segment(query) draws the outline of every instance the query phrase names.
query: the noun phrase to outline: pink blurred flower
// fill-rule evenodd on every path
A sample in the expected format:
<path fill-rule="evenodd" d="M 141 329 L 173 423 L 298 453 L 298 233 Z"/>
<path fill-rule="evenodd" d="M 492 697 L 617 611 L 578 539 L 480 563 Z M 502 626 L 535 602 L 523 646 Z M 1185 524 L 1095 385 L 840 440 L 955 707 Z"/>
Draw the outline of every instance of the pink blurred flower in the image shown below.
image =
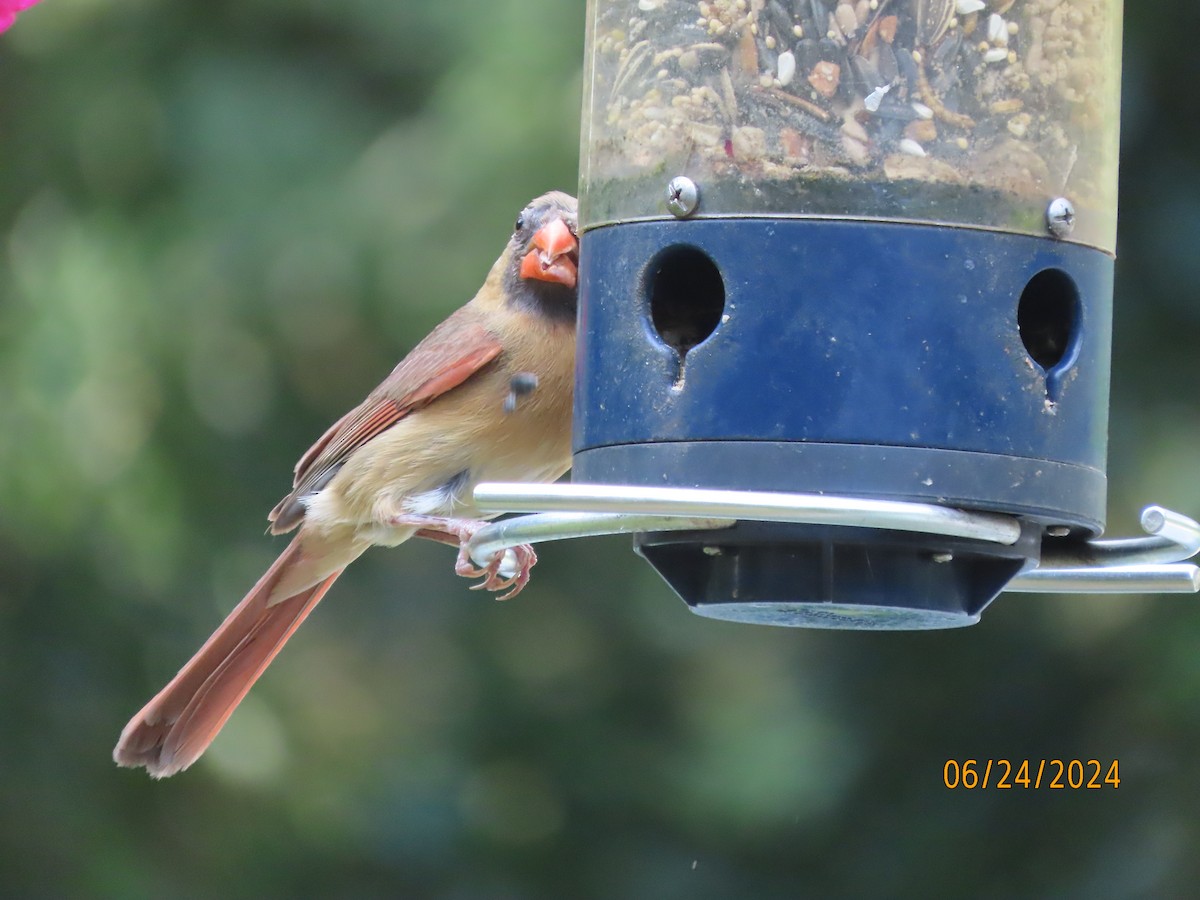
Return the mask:
<path fill-rule="evenodd" d="M 39 0 L 0 0 L 0 32 L 7 30 L 15 21 L 17 13 L 35 4 Z"/>

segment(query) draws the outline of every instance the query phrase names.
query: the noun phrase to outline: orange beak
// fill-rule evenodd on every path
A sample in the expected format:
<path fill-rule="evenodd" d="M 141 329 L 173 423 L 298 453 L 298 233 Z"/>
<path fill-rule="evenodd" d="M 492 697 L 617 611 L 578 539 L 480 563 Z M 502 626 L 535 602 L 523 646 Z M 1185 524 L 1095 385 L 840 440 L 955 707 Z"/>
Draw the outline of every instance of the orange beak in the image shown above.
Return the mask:
<path fill-rule="evenodd" d="M 554 218 L 535 233 L 532 240 L 535 249 L 531 249 L 522 260 L 519 273 L 522 278 L 532 278 L 562 284 L 573 289 L 577 282 L 577 271 L 578 241 L 567 224 L 560 218 Z"/>

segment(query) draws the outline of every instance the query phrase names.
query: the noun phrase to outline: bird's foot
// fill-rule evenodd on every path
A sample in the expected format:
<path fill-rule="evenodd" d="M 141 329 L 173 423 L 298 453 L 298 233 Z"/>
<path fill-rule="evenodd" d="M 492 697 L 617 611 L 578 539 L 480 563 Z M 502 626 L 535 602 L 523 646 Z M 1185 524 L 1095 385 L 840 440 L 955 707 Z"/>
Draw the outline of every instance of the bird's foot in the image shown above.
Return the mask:
<path fill-rule="evenodd" d="M 472 590 L 486 589 L 491 591 L 512 590 L 497 599 L 506 601 L 521 592 L 529 581 L 531 568 L 537 563 L 537 555 L 532 546 L 528 544 L 517 545 L 495 554 L 489 564 L 483 568 L 476 567 L 471 559 L 465 541 L 460 548 L 455 572 L 465 577 L 483 577 L 484 581 L 471 587 Z"/>
<path fill-rule="evenodd" d="M 463 577 L 484 579 L 479 584 L 471 586 L 471 590 L 509 591 L 497 599 L 507 600 L 521 592 L 530 579 L 530 571 L 537 561 L 537 555 L 532 546 L 521 544 L 495 554 L 486 566 L 478 567 L 472 559 L 467 546 L 477 531 L 488 523 L 478 520 L 443 518 L 428 516 L 405 515 L 395 518 L 391 524 L 399 526 L 418 526 L 415 536 L 459 547 L 454 572 Z"/>

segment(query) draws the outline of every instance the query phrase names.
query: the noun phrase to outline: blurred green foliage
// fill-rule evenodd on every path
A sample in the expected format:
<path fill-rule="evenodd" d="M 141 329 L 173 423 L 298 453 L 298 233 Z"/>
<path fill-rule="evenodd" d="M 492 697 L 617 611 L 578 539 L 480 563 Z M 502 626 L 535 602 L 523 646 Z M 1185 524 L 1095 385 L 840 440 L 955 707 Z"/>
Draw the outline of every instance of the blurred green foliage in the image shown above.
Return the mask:
<path fill-rule="evenodd" d="M 267 674 L 196 769 L 162 784 L 112 766 L 109 754 L 122 724 L 191 653 L 281 546 L 260 533 L 298 455 L 433 325 L 474 291 L 528 197 L 576 182 L 583 18 L 581 0 L 495 0 L 491 2 L 45 0 L 0 41 L 0 886 L 11 897 L 409 896 L 442 898 L 915 896 L 1180 896 L 1196 883 L 1200 837 L 1200 613 L 1192 599 L 1002 597 L 977 627 L 956 633 L 880 635 L 773 630 L 692 617 L 619 538 L 546 548 L 531 591 L 507 605 L 465 591 L 445 547 L 410 545 L 360 561 Z M 1144 501 L 1200 513 L 1196 400 L 1200 215 L 1200 123 L 1185 100 L 1197 78 L 1196 8 L 1134 3 L 1127 14 L 1121 222 L 1111 459 L 1111 530 L 1130 533 Z M 949 792 L 940 784 L 946 758 L 1119 758 L 1123 781 L 1118 791 Z"/>

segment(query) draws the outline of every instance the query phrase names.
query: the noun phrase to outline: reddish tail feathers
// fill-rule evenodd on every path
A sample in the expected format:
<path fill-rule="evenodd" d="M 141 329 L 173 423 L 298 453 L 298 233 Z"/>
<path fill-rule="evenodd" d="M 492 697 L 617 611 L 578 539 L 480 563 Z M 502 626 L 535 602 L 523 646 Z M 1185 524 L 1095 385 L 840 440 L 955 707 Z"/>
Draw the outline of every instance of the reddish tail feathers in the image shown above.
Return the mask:
<path fill-rule="evenodd" d="M 128 767 L 144 766 L 153 778 L 163 778 L 188 768 L 202 755 L 249 689 L 341 573 L 341 568 L 288 598 L 270 603 L 273 589 L 285 575 L 294 576 L 305 560 L 298 536 L 189 662 L 126 726 L 113 753 L 117 765 Z"/>

